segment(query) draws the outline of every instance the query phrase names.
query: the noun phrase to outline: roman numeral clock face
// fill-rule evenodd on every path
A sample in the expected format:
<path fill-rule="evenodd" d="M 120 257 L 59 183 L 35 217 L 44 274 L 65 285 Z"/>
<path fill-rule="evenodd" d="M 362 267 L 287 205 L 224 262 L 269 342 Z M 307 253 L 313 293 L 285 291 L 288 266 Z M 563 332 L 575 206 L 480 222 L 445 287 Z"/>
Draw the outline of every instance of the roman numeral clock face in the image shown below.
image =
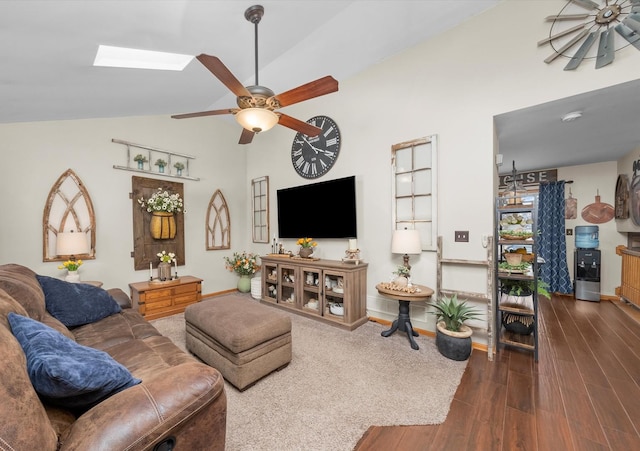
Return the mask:
<path fill-rule="evenodd" d="M 312 179 L 319 177 L 327 173 L 334 165 L 338 157 L 340 149 L 340 133 L 337 124 L 330 118 L 326 116 L 315 116 L 306 122 L 320 128 L 322 131 L 318 136 L 312 137 L 306 135 L 302 133 L 297 133 L 293 141 L 291 153 L 292 163 L 294 168 L 299 175 L 305 178 Z"/>

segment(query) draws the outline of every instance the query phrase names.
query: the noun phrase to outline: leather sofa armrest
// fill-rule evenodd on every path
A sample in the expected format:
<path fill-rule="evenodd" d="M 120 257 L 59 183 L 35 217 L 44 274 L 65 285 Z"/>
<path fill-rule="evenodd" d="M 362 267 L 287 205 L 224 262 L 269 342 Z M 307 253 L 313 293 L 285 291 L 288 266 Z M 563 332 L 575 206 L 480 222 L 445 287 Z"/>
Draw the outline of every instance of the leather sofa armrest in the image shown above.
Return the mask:
<path fill-rule="evenodd" d="M 122 290 L 119 288 L 112 288 L 107 291 L 120 306 L 122 309 L 131 308 L 132 305 L 130 297 Z"/>
<path fill-rule="evenodd" d="M 61 440 L 60 450 L 142 450 L 150 449 L 170 437 L 174 438 L 177 449 L 201 449 L 224 450 L 226 429 L 226 398 L 222 375 L 215 369 L 199 362 L 190 362 L 160 371 L 151 379 L 114 395 L 80 416 Z"/>

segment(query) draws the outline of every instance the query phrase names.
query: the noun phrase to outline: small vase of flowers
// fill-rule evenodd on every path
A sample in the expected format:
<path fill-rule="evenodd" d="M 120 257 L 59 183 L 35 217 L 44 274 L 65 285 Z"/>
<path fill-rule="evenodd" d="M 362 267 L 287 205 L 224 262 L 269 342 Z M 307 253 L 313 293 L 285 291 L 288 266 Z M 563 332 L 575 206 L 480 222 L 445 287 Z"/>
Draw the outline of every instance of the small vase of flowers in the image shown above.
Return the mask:
<path fill-rule="evenodd" d="M 78 271 L 79 267 L 83 264 L 83 260 L 77 260 L 68 260 L 62 263 L 57 269 L 67 269 L 67 275 L 65 278 L 66 281 L 71 282 L 80 282 L 80 277 Z"/>
<path fill-rule="evenodd" d="M 144 163 L 148 161 L 146 157 L 141 154 L 137 154 L 134 158 L 133 160 L 137 162 L 138 168 L 139 169 L 141 170 L 144 169 Z"/>
<path fill-rule="evenodd" d="M 182 172 L 185 167 L 185 165 L 181 162 L 177 162 L 173 165 L 176 170 L 176 174 L 179 176 L 183 175 L 182 174 Z"/>
<path fill-rule="evenodd" d="M 410 283 L 410 268 L 403 265 L 397 267 L 396 271 L 392 272 L 397 276 L 393 279 L 393 283 L 401 287 L 407 287 Z"/>
<path fill-rule="evenodd" d="M 164 173 L 164 169 L 166 165 L 167 167 L 167 162 L 164 160 L 160 158 L 156 160 L 155 165 L 158 166 L 158 170 L 160 173 Z"/>
<path fill-rule="evenodd" d="M 299 256 L 303 258 L 309 258 L 313 254 L 314 250 L 313 248 L 317 247 L 317 242 L 313 241 L 313 238 L 305 237 L 297 240 L 296 244 L 300 246 Z"/>
<path fill-rule="evenodd" d="M 164 250 L 156 255 L 160 258 L 160 262 L 158 265 L 158 277 L 160 281 L 166 281 L 172 279 L 171 272 L 171 263 L 176 261 L 175 255 L 172 251 L 168 253 Z"/>

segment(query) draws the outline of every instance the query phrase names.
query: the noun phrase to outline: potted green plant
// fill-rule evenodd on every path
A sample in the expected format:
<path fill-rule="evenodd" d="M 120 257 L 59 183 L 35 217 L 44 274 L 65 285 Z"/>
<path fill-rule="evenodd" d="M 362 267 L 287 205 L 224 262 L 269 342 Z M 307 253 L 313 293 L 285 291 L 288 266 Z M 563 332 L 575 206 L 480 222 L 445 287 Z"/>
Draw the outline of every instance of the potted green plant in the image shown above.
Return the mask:
<path fill-rule="evenodd" d="M 144 169 L 144 163 L 148 161 L 148 160 L 146 157 L 141 154 L 138 154 L 132 159 L 137 162 L 138 168 L 139 169 Z"/>
<path fill-rule="evenodd" d="M 546 297 L 550 299 L 552 294 L 548 291 L 549 285 L 540 278 L 536 285 L 535 280 L 529 279 L 525 280 L 521 279 L 502 279 L 500 289 L 501 293 L 500 298 L 500 306 L 529 310 L 533 313 L 534 308 L 533 299 L 533 293 L 535 289 L 538 294 Z M 508 331 L 523 335 L 528 335 L 532 333 L 534 328 L 534 320 L 532 315 L 522 315 L 512 312 L 503 312 L 501 319 L 502 324 Z"/>
<path fill-rule="evenodd" d="M 410 268 L 403 265 L 399 265 L 396 270 L 392 273 L 398 276 L 394 278 L 393 283 L 399 286 L 404 287 L 408 285 L 410 276 Z"/>
<path fill-rule="evenodd" d="M 182 171 L 185 167 L 185 165 L 181 162 L 177 162 L 173 165 L 177 172 L 177 175 L 180 176 L 182 175 Z"/>
<path fill-rule="evenodd" d="M 168 163 L 164 160 L 160 158 L 156 160 L 155 165 L 158 166 L 160 174 L 164 172 L 164 169 L 167 164 Z"/>
<path fill-rule="evenodd" d="M 428 304 L 436 310 L 429 313 L 436 315 L 436 345 L 439 352 L 444 356 L 450 359 L 460 361 L 467 360 L 471 354 L 472 346 L 472 329 L 464 323 L 468 320 L 479 318 L 479 311 L 473 307 L 469 306 L 465 301 L 459 301 L 456 294 L 448 298 L 444 296 L 436 301 Z"/>

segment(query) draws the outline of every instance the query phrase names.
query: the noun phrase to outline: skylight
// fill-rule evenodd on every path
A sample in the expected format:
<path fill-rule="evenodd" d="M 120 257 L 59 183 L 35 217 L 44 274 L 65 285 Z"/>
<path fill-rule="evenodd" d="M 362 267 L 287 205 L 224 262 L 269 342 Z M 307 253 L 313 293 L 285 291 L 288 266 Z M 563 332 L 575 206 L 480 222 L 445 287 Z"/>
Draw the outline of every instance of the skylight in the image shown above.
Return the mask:
<path fill-rule="evenodd" d="M 131 68 L 182 71 L 186 66 L 195 56 L 189 55 L 161 52 L 109 46 L 99 45 L 95 60 L 93 66 L 110 67 Z"/>

